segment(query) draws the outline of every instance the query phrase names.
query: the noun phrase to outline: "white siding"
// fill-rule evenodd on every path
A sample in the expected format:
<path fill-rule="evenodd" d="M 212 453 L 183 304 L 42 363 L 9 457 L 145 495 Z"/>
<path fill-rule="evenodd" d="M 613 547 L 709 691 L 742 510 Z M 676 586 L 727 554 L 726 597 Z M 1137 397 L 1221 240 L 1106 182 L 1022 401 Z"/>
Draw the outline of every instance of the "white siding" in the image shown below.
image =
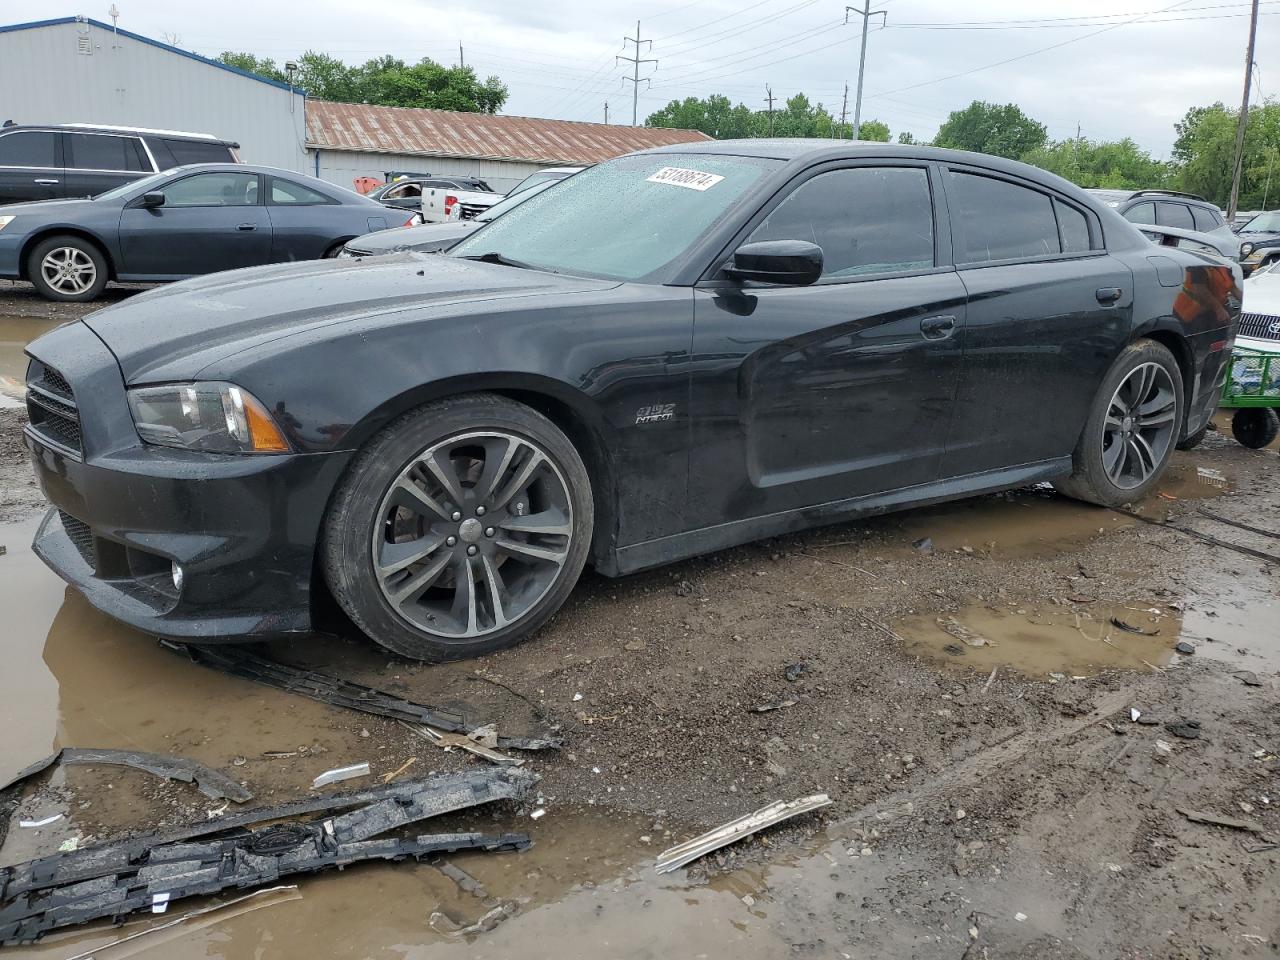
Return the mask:
<path fill-rule="evenodd" d="M 435 175 L 457 175 L 483 178 L 496 192 L 505 192 L 534 172 L 545 167 L 539 164 L 400 154 L 389 154 L 312 148 L 306 172 L 352 190 L 354 180 L 359 177 L 373 177 L 381 180 L 389 171 L 403 171 L 427 173 Z M 317 175 L 315 164 L 319 153 L 319 171 Z"/>
<path fill-rule="evenodd" d="M 204 133 L 241 143 L 240 159 L 308 173 L 305 145 L 304 99 L 301 95 L 90 24 L 68 23 L 0 33 L 0 122 L 11 119 L 19 123 L 92 123 L 183 130 Z M 92 53 L 87 55 L 78 52 L 80 33 L 87 32 Z"/>

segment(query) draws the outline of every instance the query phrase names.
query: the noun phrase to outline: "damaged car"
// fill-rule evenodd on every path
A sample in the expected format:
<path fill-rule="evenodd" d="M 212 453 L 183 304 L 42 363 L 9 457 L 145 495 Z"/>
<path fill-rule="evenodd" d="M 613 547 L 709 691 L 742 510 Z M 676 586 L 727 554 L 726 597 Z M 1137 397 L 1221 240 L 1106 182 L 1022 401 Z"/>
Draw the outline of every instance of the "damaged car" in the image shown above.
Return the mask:
<path fill-rule="evenodd" d="M 1187 250 L 1155 247 L 1115 210 L 1056 176 L 1010 160 L 928 147 L 793 139 L 684 144 L 623 156 L 579 173 L 430 259 L 407 254 L 237 270 L 148 292 L 54 330 L 29 345 L 27 444 L 51 508 L 36 534 L 34 551 L 99 609 L 152 634 L 198 642 L 255 639 L 311 631 L 326 592 L 373 641 L 404 655 L 438 662 L 496 651 L 529 637 L 566 603 L 585 564 L 610 577 L 817 525 L 1047 481 L 1069 496 L 1110 507 L 1139 500 L 1157 485 L 1178 440 L 1200 429 L 1215 411 L 1240 307 L 1239 266 Z"/>

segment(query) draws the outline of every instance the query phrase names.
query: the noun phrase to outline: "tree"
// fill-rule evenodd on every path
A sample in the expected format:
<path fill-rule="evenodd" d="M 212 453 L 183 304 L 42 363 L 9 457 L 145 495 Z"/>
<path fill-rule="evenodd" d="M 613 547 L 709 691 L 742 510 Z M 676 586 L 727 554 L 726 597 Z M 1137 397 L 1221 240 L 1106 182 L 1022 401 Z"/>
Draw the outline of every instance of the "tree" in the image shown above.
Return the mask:
<path fill-rule="evenodd" d="M 1169 165 L 1154 159 L 1129 138 L 1114 142 L 1096 142 L 1082 138 L 1057 142 L 1033 149 L 1022 157 L 1023 161 L 1053 172 L 1083 187 L 1129 190 L 1160 188 L 1169 185 L 1172 171 Z"/>
<path fill-rule="evenodd" d="M 298 58 L 298 71 L 295 83 L 311 97 L 338 102 L 441 109 L 468 112 L 496 113 L 506 101 L 509 89 L 495 75 L 481 82 L 471 67 L 446 67 L 426 57 L 413 65 L 387 54 L 353 67 L 329 54 L 309 50 Z M 223 63 L 276 80 L 285 80 L 285 75 L 271 59 L 259 59 L 248 53 L 227 51 L 218 58 Z"/>
<path fill-rule="evenodd" d="M 936 146 L 980 152 L 1012 159 L 1017 159 L 1046 143 L 1047 133 L 1045 126 L 1029 118 L 1014 104 L 998 105 L 974 100 L 968 107 L 959 111 L 953 111 L 939 130 L 934 142 Z"/>
<path fill-rule="evenodd" d="M 904 131 L 898 135 L 898 143 L 905 145 L 914 145 L 918 142 L 910 132 Z"/>
<path fill-rule="evenodd" d="M 1177 136 L 1171 153 L 1177 169 L 1176 182 L 1180 189 L 1203 196 L 1224 206 L 1229 196 L 1233 165 L 1236 112 L 1219 103 L 1206 107 L 1192 107 L 1175 127 Z M 1261 207 L 1264 194 L 1271 203 L 1276 195 L 1274 186 L 1268 186 L 1268 175 L 1275 172 L 1274 157 L 1280 142 L 1280 104 L 1270 101 L 1250 108 L 1245 140 L 1241 189 L 1239 207 L 1246 209 Z"/>
<path fill-rule="evenodd" d="M 224 51 L 216 59 L 220 62 L 244 71 L 274 80 L 283 82 L 287 79 L 285 73 L 276 66 L 274 60 L 267 58 L 260 59 L 250 53 L 244 52 Z"/>
<path fill-rule="evenodd" d="M 877 120 L 869 120 L 861 122 L 859 132 L 859 139 L 866 141 L 890 142 L 890 130 L 887 124 Z"/>
<path fill-rule="evenodd" d="M 731 107 L 730 98 L 715 94 L 705 98 L 689 97 L 681 101 L 674 100 L 645 119 L 646 126 L 697 130 L 718 139 L 765 137 L 770 135 L 770 119 L 768 111 L 751 109 L 741 103 Z M 772 135 L 779 137 L 807 137 L 827 139 L 848 139 L 852 137 L 852 124 L 840 124 L 822 104 L 813 105 L 805 94 L 801 93 L 787 99 L 772 115 Z M 869 119 L 862 124 L 861 139 L 887 141 L 890 134 L 886 124 Z"/>

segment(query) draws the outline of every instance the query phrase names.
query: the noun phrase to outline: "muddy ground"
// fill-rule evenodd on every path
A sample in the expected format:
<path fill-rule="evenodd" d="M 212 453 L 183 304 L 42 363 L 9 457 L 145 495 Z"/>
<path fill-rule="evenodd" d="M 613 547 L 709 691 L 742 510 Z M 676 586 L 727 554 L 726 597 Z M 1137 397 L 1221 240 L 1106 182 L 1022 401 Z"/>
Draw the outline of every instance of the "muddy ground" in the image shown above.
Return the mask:
<path fill-rule="evenodd" d="M 505 730 L 536 729 L 541 715 L 566 737 L 565 749 L 530 759 L 543 780 L 537 798 L 458 820 L 530 832 L 536 843 L 528 853 L 455 858 L 520 913 L 491 933 L 459 939 L 449 924 L 470 922 L 485 909 L 427 865 L 382 865 L 301 881 L 298 898 L 154 946 L 152 956 L 553 957 L 1166 958 L 1275 956 L 1280 947 L 1280 580 L 1280 565 L 1119 513 L 1087 507 L 1036 488 L 767 541 L 619 581 L 586 574 L 567 607 L 524 647 L 468 663 L 431 668 L 389 657 L 333 620 L 331 634 L 271 645 L 271 655 L 501 722 Z M 412 774 L 480 763 L 417 741 L 403 728 L 199 668 L 96 613 L 29 554 L 37 500 L 17 437 L 21 410 L 0 410 L 0 603 L 5 611 L 5 669 L 0 672 L 0 781 L 57 745 L 137 748 L 187 756 L 227 771 L 266 802 L 304 795 L 317 772 L 366 759 L 379 779 L 413 758 Z M 130 771 L 74 767 L 34 779 L 12 813 L 0 864 L 50 852 L 66 839 L 107 838 L 137 827 L 202 820 L 213 804 L 191 788 Z M 1136 510 L 1262 553 L 1280 554 L 1280 541 L 1201 514 L 1280 532 L 1279 458 L 1212 432 L 1197 451 L 1178 454 L 1162 491 Z M 826 791 L 834 805 L 662 878 L 651 863 L 663 848 L 769 802 Z M 58 320 L 17 288 L 0 292 L 0 375 L 18 364 L 12 343 Z M 104 925 L 60 934 L 12 954 L 66 957 L 121 935 Z M 1246 830 L 1194 822 L 1181 809 L 1245 820 Z M 21 828 L 18 822 L 65 814 L 46 828 Z"/>

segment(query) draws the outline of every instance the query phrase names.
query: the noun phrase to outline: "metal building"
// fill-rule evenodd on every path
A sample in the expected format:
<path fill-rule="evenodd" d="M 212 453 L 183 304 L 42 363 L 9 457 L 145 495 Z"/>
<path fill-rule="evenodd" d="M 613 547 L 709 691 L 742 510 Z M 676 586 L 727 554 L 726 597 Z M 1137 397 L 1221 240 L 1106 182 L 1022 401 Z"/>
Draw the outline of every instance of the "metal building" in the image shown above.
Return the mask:
<path fill-rule="evenodd" d="M 0 124 L 8 119 L 20 123 L 87 123 L 170 129 L 206 133 L 241 144 L 241 160 L 309 172 L 305 148 L 305 99 L 302 90 L 242 71 L 167 44 L 90 19 L 71 17 L 0 27 Z"/>
<path fill-rule="evenodd" d="M 476 113 L 331 102 L 311 99 L 307 103 L 307 147 L 311 154 L 309 173 L 348 188 L 359 177 L 383 178 L 392 171 L 481 177 L 496 191 L 505 192 L 531 173 L 549 166 L 589 165 L 636 150 L 678 143 L 711 140 L 699 131 L 627 126 Z"/>

